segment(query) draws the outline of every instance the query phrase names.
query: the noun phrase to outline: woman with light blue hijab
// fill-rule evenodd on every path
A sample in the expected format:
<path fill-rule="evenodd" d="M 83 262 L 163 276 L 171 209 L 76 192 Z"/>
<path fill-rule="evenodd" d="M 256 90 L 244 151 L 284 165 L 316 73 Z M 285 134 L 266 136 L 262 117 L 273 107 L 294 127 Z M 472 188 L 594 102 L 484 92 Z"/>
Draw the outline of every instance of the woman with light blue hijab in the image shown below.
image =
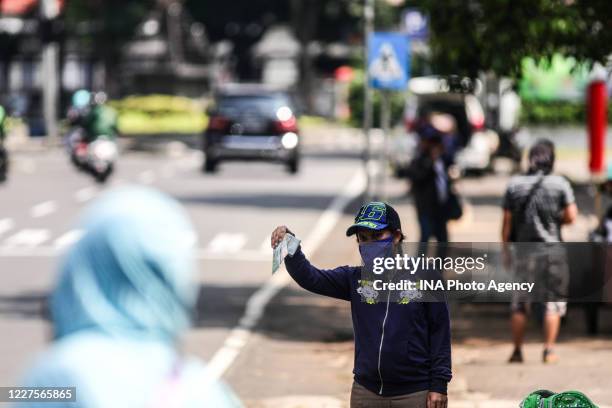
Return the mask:
<path fill-rule="evenodd" d="M 186 215 L 177 202 L 153 190 L 142 188 L 130 188 L 109 193 L 96 202 L 87 212 L 82 223 L 84 234 L 67 255 L 58 282 L 51 299 L 54 340 L 52 347 L 41 357 L 26 377 L 25 386 L 48 387 L 76 387 L 76 403 L 62 403 L 18 404 L 26 407 L 117 408 L 152 408 L 241 407 L 240 403 L 228 388 L 216 380 L 200 362 L 181 357 L 176 349 L 178 337 L 188 329 L 197 293 L 193 252 L 195 233 Z"/>

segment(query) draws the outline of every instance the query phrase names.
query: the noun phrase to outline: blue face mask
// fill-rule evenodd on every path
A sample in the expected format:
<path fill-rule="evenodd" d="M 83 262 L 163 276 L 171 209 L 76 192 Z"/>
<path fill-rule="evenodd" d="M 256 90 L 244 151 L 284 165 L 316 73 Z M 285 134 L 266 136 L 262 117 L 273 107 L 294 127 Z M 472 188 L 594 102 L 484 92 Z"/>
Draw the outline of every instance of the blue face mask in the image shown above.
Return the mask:
<path fill-rule="evenodd" d="M 364 267 L 366 271 L 372 271 L 373 264 L 375 258 L 384 258 L 392 255 L 393 243 L 393 236 L 383 239 L 365 243 L 359 243 L 359 250 L 363 263 Z"/>

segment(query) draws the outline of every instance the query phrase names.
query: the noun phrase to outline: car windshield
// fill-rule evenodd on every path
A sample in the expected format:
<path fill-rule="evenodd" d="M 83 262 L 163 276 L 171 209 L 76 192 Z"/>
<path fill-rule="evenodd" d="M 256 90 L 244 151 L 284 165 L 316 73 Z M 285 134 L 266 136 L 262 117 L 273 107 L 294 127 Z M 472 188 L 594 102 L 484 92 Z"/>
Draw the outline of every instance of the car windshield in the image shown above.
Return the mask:
<path fill-rule="evenodd" d="M 217 106 L 218 112 L 225 115 L 248 112 L 267 114 L 274 114 L 281 106 L 289 106 L 289 102 L 288 98 L 282 95 L 224 95 L 218 99 Z"/>

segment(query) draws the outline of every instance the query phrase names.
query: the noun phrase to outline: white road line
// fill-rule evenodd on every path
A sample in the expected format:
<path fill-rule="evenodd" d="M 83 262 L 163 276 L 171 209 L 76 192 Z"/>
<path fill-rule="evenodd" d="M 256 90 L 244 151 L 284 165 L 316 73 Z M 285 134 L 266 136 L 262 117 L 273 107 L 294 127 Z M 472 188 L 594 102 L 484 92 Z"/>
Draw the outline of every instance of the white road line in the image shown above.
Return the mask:
<path fill-rule="evenodd" d="M 271 243 L 271 238 L 268 236 L 264 238 L 264 239 L 260 246 L 260 252 L 265 253 L 271 256 L 272 252 Z"/>
<path fill-rule="evenodd" d="M 98 190 L 93 187 L 85 187 L 75 192 L 74 197 L 77 202 L 82 203 L 88 201 L 94 197 L 97 191 Z"/>
<path fill-rule="evenodd" d="M 125 179 L 124 179 L 118 178 L 120 179 L 113 179 L 111 182 L 111 186 L 114 187 L 118 187 L 126 184 L 127 183 Z"/>
<path fill-rule="evenodd" d="M 57 204 L 53 201 L 46 201 L 36 205 L 31 208 L 30 213 L 31 217 L 36 218 L 40 218 L 50 214 L 57 210 Z"/>
<path fill-rule="evenodd" d="M 48 230 L 44 229 L 24 229 L 11 236 L 7 238 L 4 242 L 5 247 L 34 247 L 41 244 L 49 239 L 50 234 Z"/>
<path fill-rule="evenodd" d="M 227 260 L 244 261 L 267 262 L 271 262 L 271 254 L 265 254 L 259 251 L 253 250 L 243 250 L 238 252 L 230 253 L 225 252 L 225 253 L 215 252 L 205 249 L 203 250 L 196 250 L 196 259 L 201 260 Z"/>
<path fill-rule="evenodd" d="M 187 157 L 180 160 L 178 164 L 182 170 L 190 170 L 194 168 L 198 168 L 202 166 L 204 159 L 204 155 L 202 151 L 193 149 Z"/>
<path fill-rule="evenodd" d="M 138 177 L 139 182 L 143 184 L 152 184 L 155 182 L 156 176 L 154 171 L 152 170 L 146 170 L 142 172 L 141 172 Z"/>
<path fill-rule="evenodd" d="M 14 227 L 14 222 L 12 219 L 8 218 L 2 218 L 4 219 L 0 219 L 0 235 L 1 235 L 10 230 Z"/>
<path fill-rule="evenodd" d="M 78 229 L 74 229 L 76 230 L 71 230 L 65 233 L 59 237 L 54 241 L 53 246 L 57 249 L 62 249 L 67 247 L 73 244 L 79 240 L 83 236 L 83 231 Z"/>
<path fill-rule="evenodd" d="M 36 170 L 36 163 L 34 159 L 22 159 L 17 162 L 19 164 L 15 167 L 21 172 L 27 174 L 31 174 L 35 172 Z"/>
<path fill-rule="evenodd" d="M 228 370 L 250 338 L 253 329 L 263 315 L 266 306 L 274 296 L 290 282 L 290 278 L 286 271 L 283 269 L 273 275 L 248 299 L 245 312 L 238 324 L 229 334 L 221 348 L 217 350 L 209 362 L 208 367 L 214 377 L 219 378 Z M 303 242 L 303 247 L 312 253 L 320 246 L 342 216 L 344 210 L 352 200 L 364 191 L 365 185 L 365 176 L 362 171 L 359 171 L 319 218 L 312 231 Z"/>
<path fill-rule="evenodd" d="M 213 253 L 236 253 L 240 251 L 247 241 L 246 235 L 242 233 L 218 233 L 208 245 L 208 250 Z"/>
<path fill-rule="evenodd" d="M 175 167 L 172 163 L 164 165 L 161 169 L 161 174 L 162 178 L 167 179 L 174 177 L 175 173 Z"/>

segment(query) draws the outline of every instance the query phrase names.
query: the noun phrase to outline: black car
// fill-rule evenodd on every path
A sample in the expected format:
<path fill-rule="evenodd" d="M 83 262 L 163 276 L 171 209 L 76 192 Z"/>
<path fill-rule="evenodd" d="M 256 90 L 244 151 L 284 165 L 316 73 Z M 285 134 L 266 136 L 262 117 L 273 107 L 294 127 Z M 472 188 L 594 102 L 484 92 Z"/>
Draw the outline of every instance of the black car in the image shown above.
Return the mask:
<path fill-rule="evenodd" d="M 300 138 L 297 123 L 296 111 L 290 94 L 285 91 L 269 89 L 262 86 L 249 86 L 241 85 L 227 87 L 217 92 L 212 105 L 208 110 L 209 124 L 203 136 L 203 148 L 205 156 L 203 171 L 207 173 L 215 172 L 220 162 L 230 160 L 256 160 L 280 162 L 285 164 L 290 173 L 297 173 L 299 165 Z"/>

